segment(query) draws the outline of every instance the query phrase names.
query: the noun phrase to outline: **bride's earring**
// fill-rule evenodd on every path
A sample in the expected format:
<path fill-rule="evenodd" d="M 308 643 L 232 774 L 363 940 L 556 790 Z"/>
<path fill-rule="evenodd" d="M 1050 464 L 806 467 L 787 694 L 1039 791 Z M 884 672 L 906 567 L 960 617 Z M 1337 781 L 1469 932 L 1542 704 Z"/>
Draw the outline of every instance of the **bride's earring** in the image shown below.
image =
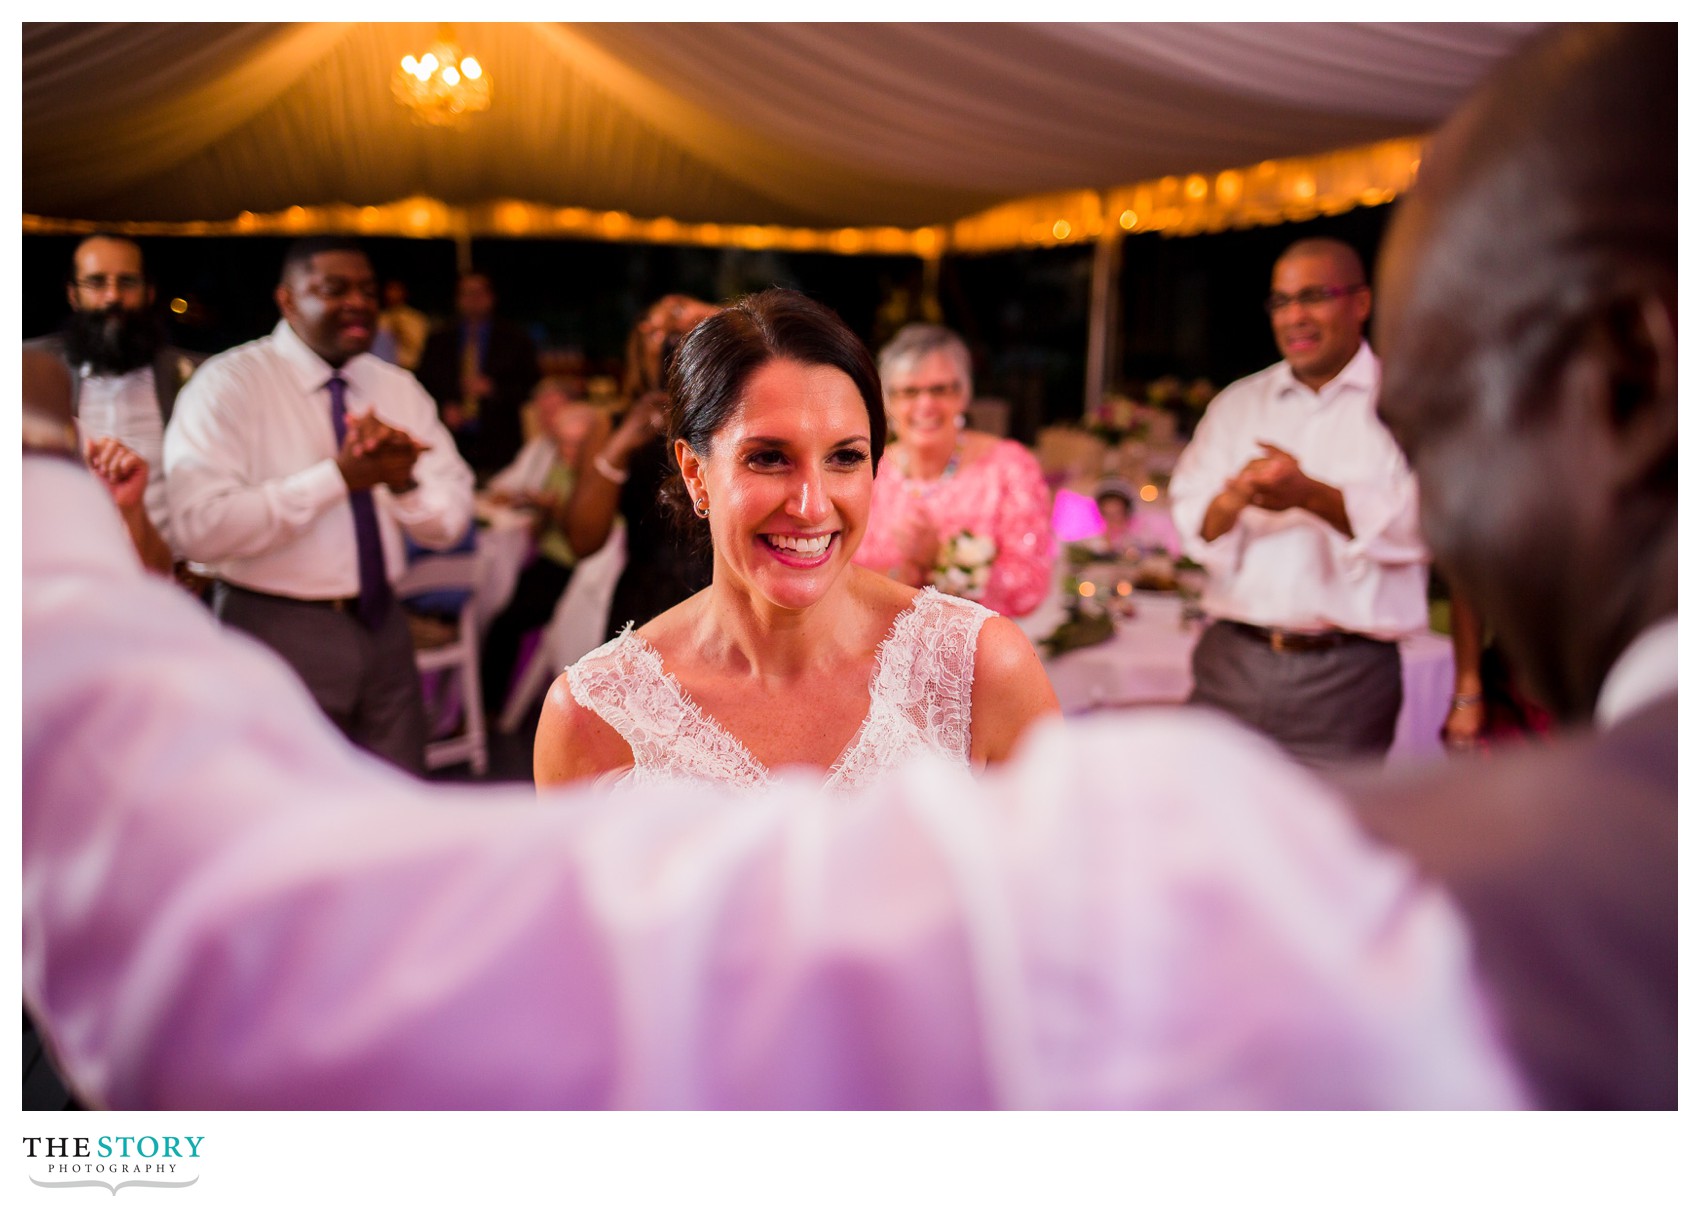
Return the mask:
<path fill-rule="evenodd" d="M 709 515 L 709 509 L 708 502 L 706 497 L 700 497 L 695 504 L 695 511 L 697 515 L 702 518 L 707 518 Z"/>

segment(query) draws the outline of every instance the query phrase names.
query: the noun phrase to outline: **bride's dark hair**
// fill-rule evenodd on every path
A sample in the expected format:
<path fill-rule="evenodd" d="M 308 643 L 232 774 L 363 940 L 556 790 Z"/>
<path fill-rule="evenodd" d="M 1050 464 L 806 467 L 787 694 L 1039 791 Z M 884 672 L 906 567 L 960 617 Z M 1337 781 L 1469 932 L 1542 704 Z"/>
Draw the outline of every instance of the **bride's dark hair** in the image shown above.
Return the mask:
<path fill-rule="evenodd" d="M 748 379 L 766 363 L 782 358 L 806 366 L 828 366 L 846 373 L 860 394 L 869 415 L 872 465 L 876 471 L 886 437 L 884 402 L 877 369 L 865 346 L 832 310 L 795 290 L 774 288 L 736 300 L 692 329 L 677 352 L 669 372 L 666 429 L 669 452 L 677 439 L 683 439 L 700 457 L 709 455 L 714 439 L 735 410 Z M 697 520 L 677 467 L 662 488 L 663 498 L 683 523 Z"/>

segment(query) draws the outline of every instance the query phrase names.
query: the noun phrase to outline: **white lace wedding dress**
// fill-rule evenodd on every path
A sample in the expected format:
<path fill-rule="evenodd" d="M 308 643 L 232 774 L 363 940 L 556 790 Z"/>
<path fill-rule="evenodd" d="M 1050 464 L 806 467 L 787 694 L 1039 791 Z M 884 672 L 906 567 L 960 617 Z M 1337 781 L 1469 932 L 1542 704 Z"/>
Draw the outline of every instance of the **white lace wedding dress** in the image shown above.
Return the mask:
<path fill-rule="evenodd" d="M 870 686 L 870 708 L 860 728 L 827 774 L 827 788 L 854 789 L 918 753 L 932 752 L 969 767 L 973 667 L 979 629 L 994 613 L 981 605 L 926 588 L 896 620 L 877 650 Z M 629 628 L 567 670 L 573 698 L 611 725 L 633 750 L 634 767 L 622 780 L 637 783 L 685 778 L 759 788 L 773 777 L 736 737 L 700 709 L 664 667 L 659 653 Z"/>

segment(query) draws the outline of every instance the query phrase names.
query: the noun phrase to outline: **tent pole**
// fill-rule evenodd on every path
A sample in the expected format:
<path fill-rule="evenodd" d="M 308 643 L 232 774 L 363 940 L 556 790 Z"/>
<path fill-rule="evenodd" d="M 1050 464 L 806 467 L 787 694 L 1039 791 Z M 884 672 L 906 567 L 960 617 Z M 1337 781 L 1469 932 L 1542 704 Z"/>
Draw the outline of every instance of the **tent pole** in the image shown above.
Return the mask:
<path fill-rule="evenodd" d="M 1117 308 L 1121 262 L 1122 232 L 1119 224 L 1106 222 L 1095 245 L 1091 283 L 1091 304 L 1086 355 L 1086 368 L 1083 416 L 1091 417 L 1102 402 L 1112 362 L 1117 324 Z"/>
<path fill-rule="evenodd" d="M 941 253 L 935 252 L 930 255 L 923 255 L 922 260 L 923 275 L 921 295 L 921 314 L 928 317 L 943 316 L 939 300 L 940 276 L 942 257 Z"/>

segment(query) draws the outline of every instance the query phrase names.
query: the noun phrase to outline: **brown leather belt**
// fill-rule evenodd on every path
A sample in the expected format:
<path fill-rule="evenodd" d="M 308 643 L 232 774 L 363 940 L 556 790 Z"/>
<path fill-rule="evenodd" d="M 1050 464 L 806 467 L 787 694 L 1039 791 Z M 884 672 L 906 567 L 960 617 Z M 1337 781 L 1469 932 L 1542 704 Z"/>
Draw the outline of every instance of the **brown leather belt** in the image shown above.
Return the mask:
<path fill-rule="evenodd" d="M 226 581 L 217 582 L 226 590 L 257 598 L 300 606 L 325 608 L 341 613 L 354 614 L 357 610 L 359 601 L 358 597 L 315 599 L 305 599 L 269 593 Z"/>
<path fill-rule="evenodd" d="M 1310 652 L 1332 649 L 1348 643 L 1392 644 L 1392 642 L 1353 632 L 1338 630 L 1319 632 L 1298 632 L 1250 624 L 1233 620 L 1220 620 L 1227 626 L 1248 637 L 1267 645 L 1271 650 L 1279 652 Z"/>

